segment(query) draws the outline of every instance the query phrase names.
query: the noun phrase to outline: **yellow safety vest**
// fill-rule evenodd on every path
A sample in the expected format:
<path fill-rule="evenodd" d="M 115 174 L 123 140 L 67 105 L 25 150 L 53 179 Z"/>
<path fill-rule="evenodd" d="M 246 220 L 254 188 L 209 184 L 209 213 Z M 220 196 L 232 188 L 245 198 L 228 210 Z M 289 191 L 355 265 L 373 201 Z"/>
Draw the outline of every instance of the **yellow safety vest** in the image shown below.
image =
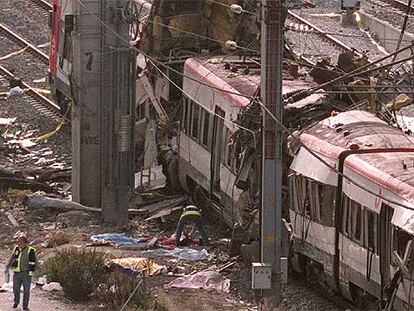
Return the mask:
<path fill-rule="evenodd" d="M 29 276 L 33 276 L 35 274 L 36 264 L 36 251 L 33 247 L 27 246 L 28 252 L 28 268 Z M 15 246 L 13 250 L 14 260 L 13 259 L 11 270 L 14 272 L 21 272 L 21 257 L 23 252 L 22 251 L 18 246 Z"/>

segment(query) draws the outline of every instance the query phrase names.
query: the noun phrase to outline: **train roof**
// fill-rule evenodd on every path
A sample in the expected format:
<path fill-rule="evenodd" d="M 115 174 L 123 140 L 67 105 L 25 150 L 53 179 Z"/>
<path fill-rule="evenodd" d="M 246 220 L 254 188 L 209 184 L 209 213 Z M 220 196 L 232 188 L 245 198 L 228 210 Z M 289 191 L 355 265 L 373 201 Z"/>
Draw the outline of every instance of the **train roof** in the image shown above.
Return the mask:
<path fill-rule="evenodd" d="M 384 188 L 393 192 L 406 201 L 414 204 L 414 138 L 405 134 L 398 129 L 389 125 L 368 112 L 362 111 L 347 111 L 319 122 L 302 133 L 300 137 L 301 141 L 312 150 L 333 159 L 337 159 L 342 151 L 354 149 L 380 149 L 396 151 L 388 153 L 384 152 L 361 154 L 354 154 L 346 159 L 345 165 L 358 173 Z"/>
<path fill-rule="evenodd" d="M 185 70 L 190 71 L 192 75 L 209 84 L 224 90 L 249 96 L 254 96 L 260 83 L 260 60 L 246 60 L 226 58 L 226 56 L 212 57 L 191 58 L 186 60 L 185 65 Z M 295 91 L 308 88 L 316 84 L 303 78 L 299 78 L 295 79 L 286 72 L 283 82 L 283 94 L 289 93 Z M 230 98 L 229 102 L 234 106 L 241 107 L 245 107 L 251 102 L 248 98 L 222 92 L 225 95 Z M 294 104 L 295 106 L 299 107 L 316 102 L 324 96 L 323 94 L 314 94 L 309 97 Z"/>

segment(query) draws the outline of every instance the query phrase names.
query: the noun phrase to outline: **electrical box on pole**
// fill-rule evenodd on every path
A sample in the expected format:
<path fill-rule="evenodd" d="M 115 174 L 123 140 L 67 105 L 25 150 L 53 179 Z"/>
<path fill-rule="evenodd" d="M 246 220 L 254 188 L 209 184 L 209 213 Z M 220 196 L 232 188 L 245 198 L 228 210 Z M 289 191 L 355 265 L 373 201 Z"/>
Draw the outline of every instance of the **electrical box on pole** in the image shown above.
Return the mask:
<path fill-rule="evenodd" d="M 261 219 L 261 263 L 270 264 L 272 269 L 271 289 L 264 290 L 265 298 L 270 308 L 281 301 L 281 272 L 280 268 L 281 246 L 281 220 L 282 198 L 282 174 L 283 170 L 282 161 L 282 128 L 281 128 L 283 113 L 282 86 L 283 33 L 284 8 L 282 0 L 262 0 L 261 45 L 261 100 L 264 105 L 263 112 L 263 136 L 262 155 L 263 159 L 262 172 L 262 196 Z"/>

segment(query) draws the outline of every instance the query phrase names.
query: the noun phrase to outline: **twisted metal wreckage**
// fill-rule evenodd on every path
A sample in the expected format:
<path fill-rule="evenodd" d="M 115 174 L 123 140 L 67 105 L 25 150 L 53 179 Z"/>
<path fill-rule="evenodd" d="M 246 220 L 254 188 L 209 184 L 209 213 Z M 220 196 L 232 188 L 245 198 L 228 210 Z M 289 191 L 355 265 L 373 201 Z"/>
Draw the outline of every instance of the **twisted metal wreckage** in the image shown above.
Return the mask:
<path fill-rule="evenodd" d="M 414 140 L 409 136 L 409 119 L 411 115 L 412 89 L 411 45 L 400 50 L 398 60 L 388 61 L 396 52 L 374 62 L 351 49 L 339 56 L 337 64 L 333 65 L 327 58 L 315 64 L 295 53 L 287 42 L 285 47 L 283 67 L 284 115 L 284 195 L 283 216 L 286 221 L 282 248 L 289 254 L 294 267 L 360 304 L 378 300 L 389 308 L 409 305 L 411 300 L 412 243 L 413 193 L 412 169 Z M 183 189 L 216 211 L 219 219 L 234 229 L 234 240 L 249 242 L 259 239 L 261 195 L 261 154 L 262 118 L 265 111 L 260 100 L 260 19 L 257 0 L 238 1 L 239 5 L 233 0 L 210 1 L 200 0 L 136 0 L 130 9 L 131 25 L 131 40 L 139 51 L 136 86 L 137 136 L 137 150 L 142 150 L 136 165 L 142 176 L 159 160 L 170 187 Z M 387 166 L 388 157 L 382 157 L 382 153 L 393 154 L 396 160 Z"/>
<path fill-rule="evenodd" d="M 362 306 L 379 301 L 383 308 L 396 308 L 410 304 L 411 272 L 413 267 L 408 260 L 412 255 L 410 239 L 412 212 L 407 206 L 412 206 L 411 198 L 397 199 L 397 205 L 391 203 L 393 190 L 378 180 L 372 185 L 364 178 L 373 170 L 380 170 L 397 184 L 402 182 L 401 173 L 390 167 L 375 152 L 393 152 L 404 164 L 412 159 L 413 141 L 402 132 L 409 134 L 410 130 L 406 123 L 412 101 L 412 68 L 408 62 L 413 55 L 405 56 L 411 47 L 405 47 L 397 60 L 388 61 L 395 53 L 376 61 L 370 61 L 366 56 L 351 49 L 339 56 L 337 64 L 333 65 L 326 58 L 315 64 L 301 58 L 286 44 L 283 79 L 285 107 L 283 123 L 286 137 L 284 180 L 285 187 L 283 213 L 286 223 L 282 247 L 285 254 L 290 253 L 292 265 L 323 285 L 330 287 Z M 170 185 L 180 185 L 197 199 L 206 201 L 234 231 L 233 239 L 248 242 L 258 240 L 260 227 L 261 141 L 263 108 L 259 99 L 260 71 L 260 45 L 258 16 L 249 13 L 256 11 L 256 1 L 245 1 L 242 12 L 237 15 L 231 1 L 190 1 L 193 5 L 179 1 L 154 1 L 148 16 L 143 21 L 137 47 L 152 57 L 143 59 L 138 87 L 152 89 L 148 97 L 137 102 L 141 116 L 158 116 L 158 143 L 163 166 Z M 327 158 L 323 150 L 343 148 L 345 153 L 357 149 L 372 149 L 363 157 L 362 172 L 353 184 L 348 179 L 343 168 L 336 165 L 350 165 L 338 155 L 331 155 L 336 161 L 324 163 Z M 318 132 L 333 127 L 338 137 L 330 141 Z M 321 140 L 314 145 L 306 141 L 309 133 Z M 343 215 L 346 204 L 354 206 L 351 213 Z M 358 132 L 361 127 L 372 128 L 375 133 Z M 374 194 L 374 206 L 363 201 Z M 371 113 L 375 114 L 390 125 L 373 117 Z M 351 111 L 356 110 L 368 110 L 368 114 Z M 403 179 L 410 189 L 411 179 Z M 328 175 L 338 181 L 325 179 Z"/>

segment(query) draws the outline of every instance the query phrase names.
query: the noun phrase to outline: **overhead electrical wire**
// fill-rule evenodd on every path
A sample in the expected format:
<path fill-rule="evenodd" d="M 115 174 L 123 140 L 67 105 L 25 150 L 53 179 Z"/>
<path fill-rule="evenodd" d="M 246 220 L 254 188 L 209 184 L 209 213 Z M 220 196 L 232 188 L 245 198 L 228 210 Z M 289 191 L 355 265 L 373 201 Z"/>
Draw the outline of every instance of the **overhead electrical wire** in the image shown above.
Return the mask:
<path fill-rule="evenodd" d="M 389 198 L 387 198 L 380 194 L 378 194 L 355 181 L 350 177 L 339 171 L 315 152 L 307 146 L 289 129 L 279 120 L 276 117 L 261 101 L 255 100 L 262 108 L 282 129 L 285 132 L 298 142 L 301 147 L 302 147 L 314 157 L 331 170 L 359 188 L 374 196 L 397 206 L 400 206 L 409 210 L 414 211 L 414 208 Z M 142 51 L 133 46 L 131 46 L 129 42 L 122 37 L 111 28 L 95 14 L 88 9 L 81 0 L 76 0 L 79 4 L 103 25 L 117 37 L 131 48 L 147 57 L 156 68 L 155 62 L 160 63 L 165 67 L 171 70 L 172 68 L 151 57 Z M 173 84 L 176 88 L 180 90 L 186 95 L 185 91 L 167 76 L 161 69 L 157 68 L 164 76 L 167 80 Z M 393 53 L 388 55 L 383 59 L 378 60 L 368 65 L 372 65 L 375 63 L 380 62 L 396 53 L 398 53 L 411 47 L 413 43 Z M 230 120 L 225 120 L 236 125 L 241 128 L 249 132 L 254 133 L 251 129 L 245 128 Z M 349 77 L 355 70 L 344 76 L 345 77 Z M 222 117 L 214 112 L 209 111 L 217 116 Z M 363 69 L 367 66 L 363 66 L 358 69 Z M 199 105 L 205 107 L 198 102 L 195 101 Z M 252 98 L 252 96 L 244 96 L 245 97 Z M 339 79 L 335 79 L 331 81 L 336 81 Z M 237 95 L 243 96 L 242 93 Z M 187 76 L 180 73 L 185 77 Z M 206 86 L 212 87 L 207 84 Z"/>

